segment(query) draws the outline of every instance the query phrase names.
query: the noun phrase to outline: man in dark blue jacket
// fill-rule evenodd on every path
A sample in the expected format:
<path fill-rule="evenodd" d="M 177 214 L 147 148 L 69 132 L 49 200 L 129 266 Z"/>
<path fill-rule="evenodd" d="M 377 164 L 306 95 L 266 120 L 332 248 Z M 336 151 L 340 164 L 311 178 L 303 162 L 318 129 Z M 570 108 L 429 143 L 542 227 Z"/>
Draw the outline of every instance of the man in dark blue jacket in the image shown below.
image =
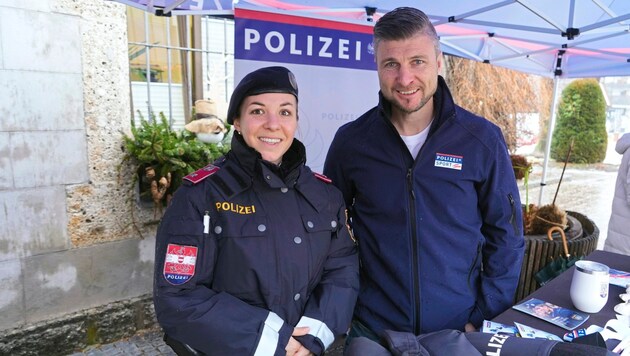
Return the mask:
<path fill-rule="evenodd" d="M 374 26 L 374 45 L 380 88 L 378 105 L 356 120 L 341 127 L 332 142 L 323 171 L 340 189 L 350 210 L 351 224 L 358 243 L 361 263 L 361 289 L 349 338 L 362 335 L 377 340 L 385 329 L 418 334 L 447 329 L 472 331 L 479 327 L 484 319 L 490 319 L 511 306 L 519 277 L 524 249 L 521 208 L 518 189 L 505 142 L 500 129 L 494 124 L 455 105 L 443 78 L 438 75 L 443 61 L 436 32 L 426 15 L 418 9 L 400 8 L 384 15 Z"/>

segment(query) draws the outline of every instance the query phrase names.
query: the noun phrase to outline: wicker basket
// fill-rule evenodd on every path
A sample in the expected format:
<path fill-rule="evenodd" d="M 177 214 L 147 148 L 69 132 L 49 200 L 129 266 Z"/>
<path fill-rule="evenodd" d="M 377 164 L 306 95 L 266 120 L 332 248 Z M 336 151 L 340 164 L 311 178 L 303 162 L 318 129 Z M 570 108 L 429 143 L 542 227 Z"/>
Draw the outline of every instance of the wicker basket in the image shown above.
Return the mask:
<path fill-rule="evenodd" d="M 548 240 L 547 235 L 525 235 L 525 252 L 519 281 L 514 301 L 515 303 L 520 301 L 540 287 L 534 277 L 534 274 L 544 267 L 553 259 L 563 256 L 563 247 L 561 239 Z M 568 216 L 574 218 L 569 220 L 577 221 L 581 226 L 581 233 L 579 233 L 579 227 L 575 223 L 570 226 L 566 234 L 568 247 L 570 255 L 580 258 L 586 256 L 597 248 L 599 234 L 599 230 L 593 221 L 589 219 L 584 215 L 576 212 L 566 211 Z"/>

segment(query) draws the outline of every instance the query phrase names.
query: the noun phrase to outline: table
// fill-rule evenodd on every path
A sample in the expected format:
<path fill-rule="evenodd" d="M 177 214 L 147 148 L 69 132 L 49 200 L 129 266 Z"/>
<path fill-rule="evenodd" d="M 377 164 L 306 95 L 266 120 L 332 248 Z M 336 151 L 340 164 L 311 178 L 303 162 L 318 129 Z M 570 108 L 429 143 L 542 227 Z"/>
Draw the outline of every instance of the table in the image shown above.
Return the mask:
<path fill-rule="evenodd" d="M 569 294 L 570 286 L 575 265 L 540 288 L 524 298 L 519 303 L 531 298 L 537 298 L 550 303 L 563 307 L 575 309 Z M 550 323 L 516 310 L 512 309 L 508 309 L 493 319 L 493 321 L 513 326 L 513 322 L 521 323 L 531 327 L 551 333 L 561 337 L 569 331 Z M 611 284 L 609 287 L 609 295 L 608 302 L 599 313 L 591 314 L 589 318 L 580 328 L 586 328 L 591 325 L 597 325 L 603 328 L 607 321 L 615 318 L 614 306 L 622 302 L 618 294 L 626 293 L 624 288 Z M 630 271 L 630 256 L 599 250 L 595 250 L 583 259 L 602 263 L 614 269 L 625 271 Z"/>

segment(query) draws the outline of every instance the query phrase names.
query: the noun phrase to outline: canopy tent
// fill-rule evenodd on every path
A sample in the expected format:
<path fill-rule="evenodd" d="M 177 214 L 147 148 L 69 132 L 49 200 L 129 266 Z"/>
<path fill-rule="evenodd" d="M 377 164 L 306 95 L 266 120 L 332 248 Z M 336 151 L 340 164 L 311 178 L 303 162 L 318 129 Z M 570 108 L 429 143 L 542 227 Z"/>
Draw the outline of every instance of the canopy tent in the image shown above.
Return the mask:
<path fill-rule="evenodd" d="M 107 0 L 117 2 L 152 13 L 158 16 L 185 15 L 205 15 L 222 16 L 226 15 L 233 16 L 233 0 L 211 0 L 213 1 L 203 0 Z"/>
<path fill-rule="evenodd" d="M 350 22 L 373 22 L 385 13 L 399 6 L 408 6 L 420 8 L 431 18 L 437 30 L 444 53 L 555 79 L 552 113 L 546 144 L 539 202 L 542 198 L 555 119 L 558 93 L 558 78 L 572 78 L 618 76 L 630 76 L 630 0 L 485 0 L 469 1 L 447 0 L 438 1 L 418 0 L 323 0 L 316 1 L 300 0 L 241 0 L 236 2 L 237 7 L 267 11 L 285 11 L 295 15 L 314 18 L 342 20 Z M 146 10 L 159 15 L 179 14 L 222 15 L 233 13 L 231 0 L 113 0 Z"/>

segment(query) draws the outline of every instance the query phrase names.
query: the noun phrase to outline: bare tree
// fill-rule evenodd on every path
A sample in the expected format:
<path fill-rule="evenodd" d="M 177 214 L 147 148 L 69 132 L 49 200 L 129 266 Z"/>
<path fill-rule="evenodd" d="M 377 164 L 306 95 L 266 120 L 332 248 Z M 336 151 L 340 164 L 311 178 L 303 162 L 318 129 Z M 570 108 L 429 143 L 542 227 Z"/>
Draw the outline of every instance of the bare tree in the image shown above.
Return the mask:
<path fill-rule="evenodd" d="M 519 114 L 532 113 L 540 113 L 541 127 L 543 127 L 542 122 L 546 122 L 550 116 L 550 109 L 552 97 L 552 80 L 492 65 L 452 56 L 445 56 L 445 69 L 444 76 L 457 103 L 468 110 L 486 118 L 501 127 L 509 149 L 512 153 L 517 147 L 517 139 L 516 124 Z"/>

